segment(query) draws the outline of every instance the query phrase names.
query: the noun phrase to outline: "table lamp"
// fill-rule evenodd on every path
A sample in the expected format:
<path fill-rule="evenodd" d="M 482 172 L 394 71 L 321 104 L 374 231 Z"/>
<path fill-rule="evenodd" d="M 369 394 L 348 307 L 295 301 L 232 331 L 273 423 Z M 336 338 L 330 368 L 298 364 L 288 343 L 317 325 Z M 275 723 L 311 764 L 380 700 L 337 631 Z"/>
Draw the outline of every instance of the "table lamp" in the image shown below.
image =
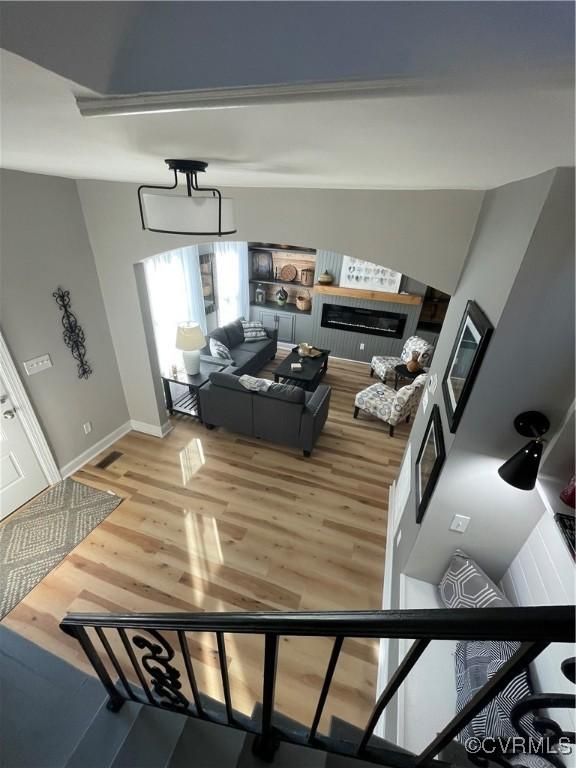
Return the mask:
<path fill-rule="evenodd" d="M 184 367 L 188 375 L 195 375 L 199 373 L 200 369 L 200 350 L 207 344 L 202 330 L 199 324 L 194 322 L 186 322 L 178 325 L 175 347 L 183 352 L 183 357 Z"/>

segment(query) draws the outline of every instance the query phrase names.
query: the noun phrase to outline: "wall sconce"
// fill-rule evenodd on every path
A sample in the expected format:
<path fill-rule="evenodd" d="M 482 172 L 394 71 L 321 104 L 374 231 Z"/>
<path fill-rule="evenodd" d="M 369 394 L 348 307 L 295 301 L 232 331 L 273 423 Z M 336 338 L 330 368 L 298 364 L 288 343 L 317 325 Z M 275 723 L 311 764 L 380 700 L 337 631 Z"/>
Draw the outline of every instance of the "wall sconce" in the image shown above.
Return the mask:
<path fill-rule="evenodd" d="M 532 490 L 535 486 L 543 450 L 543 443 L 542 436 L 550 429 L 550 423 L 546 416 L 536 410 L 520 413 L 514 420 L 514 425 L 517 432 L 526 437 L 534 438 L 498 468 L 498 474 L 509 484 L 519 489 L 526 490 Z"/>

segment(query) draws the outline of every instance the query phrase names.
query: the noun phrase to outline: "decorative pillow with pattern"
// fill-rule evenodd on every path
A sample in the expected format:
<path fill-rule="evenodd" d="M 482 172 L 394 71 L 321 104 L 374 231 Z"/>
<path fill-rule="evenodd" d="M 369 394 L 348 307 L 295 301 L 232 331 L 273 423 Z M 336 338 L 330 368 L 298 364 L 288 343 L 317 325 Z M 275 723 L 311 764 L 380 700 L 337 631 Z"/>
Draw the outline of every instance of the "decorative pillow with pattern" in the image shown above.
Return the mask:
<path fill-rule="evenodd" d="M 495 584 L 480 567 L 477 563 L 462 552 L 456 551 L 452 557 L 448 568 L 439 585 L 440 596 L 442 601 L 447 608 L 475 608 L 498 607 L 511 607 L 512 605 Z"/>
<path fill-rule="evenodd" d="M 210 338 L 210 352 L 212 356 L 218 358 L 222 359 L 231 360 L 231 356 L 230 351 L 226 345 L 219 341 L 213 338 Z"/>
<path fill-rule="evenodd" d="M 244 332 L 244 342 L 255 342 L 264 340 L 268 338 L 268 336 L 262 322 L 258 321 L 241 321 Z"/>
<path fill-rule="evenodd" d="M 460 641 L 457 645 L 455 654 L 457 701 L 456 708 L 459 713 L 476 694 L 515 654 L 520 646 L 520 642 L 496 641 Z M 507 739 L 520 735 L 513 726 L 510 715 L 515 705 L 526 697 L 532 694 L 527 672 L 525 669 L 515 677 L 480 713 L 475 716 L 457 736 L 459 742 L 465 744 L 467 739 L 474 737 L 480 738 Z M 538 738 L 533 725 L 533 714 L 527 714 L 521 718 L 521 724 L 531 737 Z"/>

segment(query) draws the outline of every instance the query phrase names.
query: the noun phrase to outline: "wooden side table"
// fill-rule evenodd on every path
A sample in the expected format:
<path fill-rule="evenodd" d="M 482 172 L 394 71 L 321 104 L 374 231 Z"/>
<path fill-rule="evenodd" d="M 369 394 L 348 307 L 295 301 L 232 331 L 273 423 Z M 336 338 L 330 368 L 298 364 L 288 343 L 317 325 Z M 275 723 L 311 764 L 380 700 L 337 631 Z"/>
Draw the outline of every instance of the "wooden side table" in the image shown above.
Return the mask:
<path fill-rule="evenodd" d="M 205 361 L 201 361 L 199 373 L 193 376 L 187 374 L 184 369 L 180 370 L 175 374 L 165 374 L 161 376 L 165 395 L 166 406 L 170 414 L 179 413 L 193 417 L 202 422 L 200 406 L 199 389 L 207 383 L 212 372 L 221 371 L 228 366 L 217 363 L 209 363 Z M 180 385 L 187 389 L 174 394 L 172 388 L 173 384 Z"/>

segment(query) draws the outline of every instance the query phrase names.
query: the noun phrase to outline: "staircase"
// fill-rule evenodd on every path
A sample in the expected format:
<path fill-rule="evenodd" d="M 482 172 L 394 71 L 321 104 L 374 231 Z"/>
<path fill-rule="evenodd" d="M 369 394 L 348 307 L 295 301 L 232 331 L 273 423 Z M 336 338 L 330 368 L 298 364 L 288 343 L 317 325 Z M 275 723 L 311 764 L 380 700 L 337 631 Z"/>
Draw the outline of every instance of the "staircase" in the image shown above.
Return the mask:
<path fill-rule="evenodd" d="M 371 764 L 400 768 L 424 768 L 472 765 L 454 737 L 523 669 L 527 667 L 550 643 L 575 643 L 575 612 L 572 606 L 530 608 L 357 612 L 283 613 L 69 614 L 60 627 L 79 642 L 99 679 L 85 675 L 7 630 L 2 630 L 2 768 L 243 768 L 254 768 L 271 763 L 280 768 L 347 768 Z M 437 640 L 518 640 L 519 649 L 418 756 L 373 735 L 380 717 L 430 642 Z M 379 697 L 363 730 L 333 717 L 326 735 L 318 730 L 343 643 L 348 638 L 409 638 L 415 641 Z M 286 636 L 333 638 L 333 642 L 312 722 L 305 724 L 292 721 L 274 710 L 279 638 Z M 225 634 L 261 635 L 264 642 L 261 700 L 249 717 L 234 708 L 228 677 Z M 216 701 L 198 689 L 189 642 L 195 632 L 213 632 L 217 642 L 217 663 L 223 691 L 223 702 Z M 574 708 L 576 697 L 566 694 L 537 695 L 521 702 L 522 714 L 556 708 Z M 550 745 L 566 734 L 549 718 L 539 717 L 538 721 L 552 736 Z M 510 765 L 506 755 L 481 754 L 482 765 Z M 574 658 L 561 665 L 565 676 L 575 683 Z M 517 730 L 523 731 L 515 710 L 511 716 Z M 549 756 L 554 764 L 562 766 L 553 750 Z M 434 696 L 434 691 L 422 690 L 422 696 Z"/>

